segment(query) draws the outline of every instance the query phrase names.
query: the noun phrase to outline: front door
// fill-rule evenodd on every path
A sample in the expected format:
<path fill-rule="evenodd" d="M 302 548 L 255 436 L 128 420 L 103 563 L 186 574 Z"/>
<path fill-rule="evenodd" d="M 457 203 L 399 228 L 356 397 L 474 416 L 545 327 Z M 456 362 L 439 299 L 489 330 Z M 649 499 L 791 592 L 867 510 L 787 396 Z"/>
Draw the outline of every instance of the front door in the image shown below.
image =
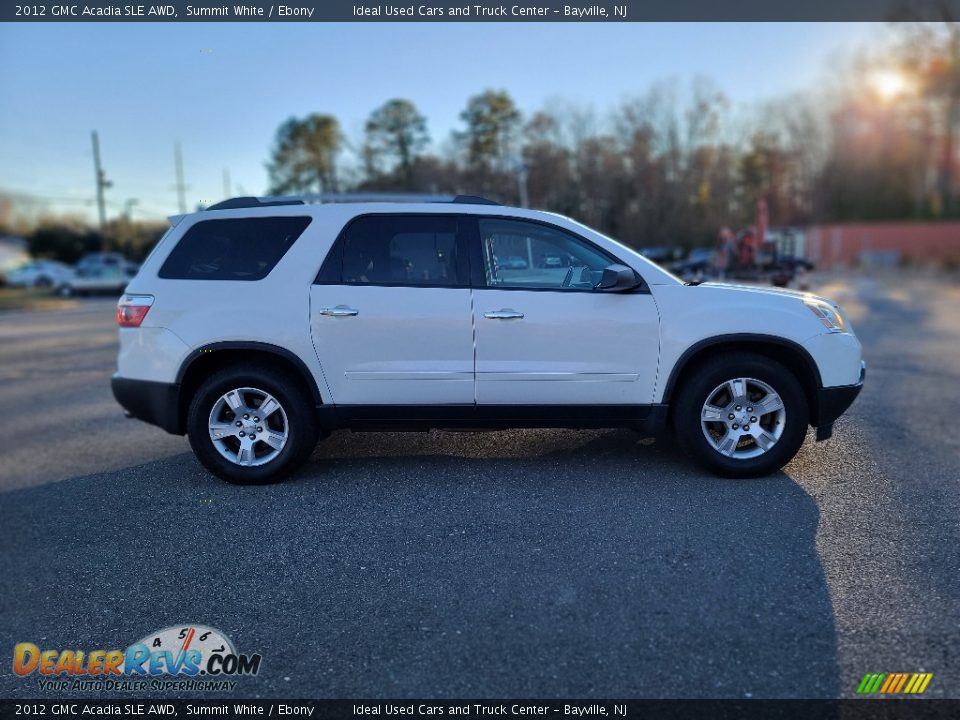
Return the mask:
<path fill-rule="evenodd" d="M 480 245 L 484 278 L 475 273 L 474 320 L 476 328 L 476 398 L 479 405 L 599 405 L 652 404 L 659 352 L 659 316 L 652 297 L 644 287 L 632 292 L 610 293 L 593 290 L 606 266 L 620 261 L 584 239 L 553 226 L 522 220 L 491 217 L 477 219 L 477 227 L 471 234 Z"/>

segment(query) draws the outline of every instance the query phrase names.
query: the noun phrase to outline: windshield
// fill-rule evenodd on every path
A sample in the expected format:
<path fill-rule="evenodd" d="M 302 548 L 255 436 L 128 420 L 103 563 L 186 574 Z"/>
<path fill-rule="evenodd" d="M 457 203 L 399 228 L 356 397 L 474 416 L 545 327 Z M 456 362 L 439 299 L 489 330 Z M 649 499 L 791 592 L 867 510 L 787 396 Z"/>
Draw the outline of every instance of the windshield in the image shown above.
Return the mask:
<path fill-rule="evenodd" d="M 638 251 L 622 242 L 584 224 L 570 218 L 564 216 L 560 216 L 565 220 L 573 224 L 589 237 L 591 235 L 602 238 L 614 244 L 628 253 L 633 264 L 635 265 L 639 262 L 643 265 L 654 268 L 666 278 L 672 280 L 678 284 L 686 284 L 683 280 L 662 266 L 641 255 Z M 650 282 L 648 278 L 644 276 L 644 280 Z M 640 275 L 645 275 L 642 271 Z"/>

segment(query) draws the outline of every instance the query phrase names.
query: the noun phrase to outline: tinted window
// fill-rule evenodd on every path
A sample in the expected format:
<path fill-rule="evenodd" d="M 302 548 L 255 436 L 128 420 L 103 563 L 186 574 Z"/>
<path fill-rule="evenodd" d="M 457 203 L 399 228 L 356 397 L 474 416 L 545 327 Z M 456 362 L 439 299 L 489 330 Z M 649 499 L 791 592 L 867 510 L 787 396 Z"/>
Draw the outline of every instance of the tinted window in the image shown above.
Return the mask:
<path fill-rule="evenodd" d="M 483 218 L 478 223 L 482 246 L 486 285 L 490 287 L 546 289 L 590 290 L 600 281 L 603 269 L 616 261 L 611 257 L 580 239 L 559 229 L 539 224 L 507 219 Z"/>
<path fill-rule="evenodd" d="M 269 273 L 310 223 L 310 217 L 270 217 L 266 218 L 246 218 L 199 221 L 188 230 L 165 261 L 159 273 L 159 277 L 169 279 L 226 280 L 260 280 Z"/>
<path fill-rule="evenodd" d="M 453 217 L 415 216 L 369 216 L 359 218 L 350 224 L 332 250 L 318 278 L 320 282 L 352 284 L 451 286 L 458 285 L 457 219 Z"/>

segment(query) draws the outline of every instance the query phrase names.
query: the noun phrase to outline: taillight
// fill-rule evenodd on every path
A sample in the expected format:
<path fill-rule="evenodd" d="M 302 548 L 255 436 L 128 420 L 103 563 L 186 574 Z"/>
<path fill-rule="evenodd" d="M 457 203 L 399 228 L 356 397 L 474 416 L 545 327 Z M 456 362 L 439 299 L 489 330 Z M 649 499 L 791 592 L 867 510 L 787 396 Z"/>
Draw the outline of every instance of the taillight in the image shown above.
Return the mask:
<path fill-rule="evenodd" d="M 139 327 L 146 316 L 155 299 L 153 295 L 133 295 L 125 294 L 120 298 L 117 308 L 117 322 L 120 327 Z"/>

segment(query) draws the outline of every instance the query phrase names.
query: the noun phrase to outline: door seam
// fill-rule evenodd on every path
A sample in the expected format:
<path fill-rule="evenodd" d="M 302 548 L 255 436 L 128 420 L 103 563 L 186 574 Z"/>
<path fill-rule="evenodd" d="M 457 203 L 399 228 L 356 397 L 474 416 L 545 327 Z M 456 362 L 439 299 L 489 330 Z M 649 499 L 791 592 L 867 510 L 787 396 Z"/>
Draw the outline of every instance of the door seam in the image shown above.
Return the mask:
<path fill-rule="evenodd" d="M 478 404 L 477 391 L 477 357 L 476 326 L 475 297 L 473 287 L 470 287 L 470 306 L 471 322 L 472 340 L 473 362 L 473 403 L 475 407 Z"/>

